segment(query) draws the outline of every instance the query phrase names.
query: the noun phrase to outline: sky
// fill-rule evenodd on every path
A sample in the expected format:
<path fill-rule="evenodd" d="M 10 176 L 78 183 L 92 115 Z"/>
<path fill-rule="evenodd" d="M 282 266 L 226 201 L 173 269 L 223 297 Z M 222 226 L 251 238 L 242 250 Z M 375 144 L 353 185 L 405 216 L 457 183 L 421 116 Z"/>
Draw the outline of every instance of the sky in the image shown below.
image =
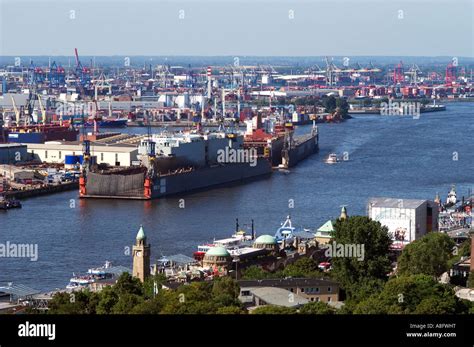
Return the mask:
<path fill-rule="evenodd" d="M 325 56 L 427 56 L 474 57 L 474 0 L 356 0 L 118 0 L 0 0 L 0 56 L 33 55 L 72 55 L 76 46 L 81 55 L 94 56 L 128 55 L 213 56 Z"/>

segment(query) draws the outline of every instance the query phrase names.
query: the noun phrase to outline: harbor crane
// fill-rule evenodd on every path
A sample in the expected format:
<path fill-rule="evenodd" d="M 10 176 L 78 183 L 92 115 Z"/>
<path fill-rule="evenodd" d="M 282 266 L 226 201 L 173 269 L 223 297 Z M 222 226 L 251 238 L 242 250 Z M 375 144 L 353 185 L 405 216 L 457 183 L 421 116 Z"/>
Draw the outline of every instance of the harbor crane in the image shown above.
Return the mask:
<path fill-rule="evenodd" d="M 14 98 L 12 94 L 11 97 L 11 98 L 14 110 L 15 116 L 16 125 L 19 126 L 20 122 L 21 113 L 17 106 Z"/>
<path fill-rule="evenodd" d="M 75 55 L 76 65 L 75 72 L 76 78 L 79 78 L 80 82 L 80 84 L 84 87 L 85 87 L 89 86 L 90 82 L 90 69 L 87 67 L 83 66 L 79 59 L 78 52 L 77 48 L 75 48 Z"/>
<path fill-rule="evenodd" d="M 402 61 L 401 60 L 399 64 L 395 66 L 393 73 L 393 82 L 395 85 L 404 82 L 404 69 Z"/>
<path fill-rule="evenodd" d="M 35 95 L 38 97 L 38 100 L 41 112 L 42 117 L 41 120 L 43 124 L 47 124 L 47 115 L 46 108 L 45 108 L 40 95 L 38 94 Z M 38 122 L 39 124 L 39 120 L 38 118 Z"/>
<path fill-rule="evenodd" d="M 418 76 L 422 73 L 420 69 L 417 64 L 413 64 L 408 71 L 405 72 L 405 74 L 410 75 L 410 83 L 416 86 L 418 82 Z"/>

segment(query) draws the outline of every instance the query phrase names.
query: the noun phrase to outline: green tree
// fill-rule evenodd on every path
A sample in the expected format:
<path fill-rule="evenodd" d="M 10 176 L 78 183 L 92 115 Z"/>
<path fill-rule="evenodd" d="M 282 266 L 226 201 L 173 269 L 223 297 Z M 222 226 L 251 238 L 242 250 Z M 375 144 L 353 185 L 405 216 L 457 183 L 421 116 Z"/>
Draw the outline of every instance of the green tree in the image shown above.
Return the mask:
<path fill-rule="evenodd" d="M 217 306 L 212 297 L 212 292 L 213 282 L 194 282 L 190 284 L 181 286 L 175 291 L 167 295 L 169 299 L 162 311 L 162 313 L 171 314 L 214 314 L 217 310 Z"/>
<path fill-rule="evenodd" d="M 112 309 L 119 299 L 119 295 L 114 288 L 115 287 L 107 286 L 100 292 L 100 298 L 99 302 L 97 306 L 97 313 L 100 314 L 110 314 L 112 313 Z"/>
<path fill-rule="evenodd" d="M 447 285 L 439 283 L 431 276 L 423 275 L 412 275 L 389 279 L 382 292 L 372 296 L 360 302 L 354 311 L 357 314 L 443 314 L 466 313 L 467 307 L 461 303 L 459 299 L 454 295 L 454 291 Z"/>
<path fill-rule="evenodd" d="M 345 220 L 339 219 L 334 224 L 333 242 L 337 245 L 342 246 L 346 245 L 357 246 L 364 250 L 363 257 L 332 257 L 333 276 L 341 285 L 346 291 L 349 298 L 356 293 L 361 283 L 370 283 L 370 281 L 387 280 L 387 275 L 391 269 L 391 263 L 388 256 L 391 240 L 388 234 L 388 229 L 377 222 L 363 216 L 351 216 Z"/>
<path fill-rule="evenodd" d="M 213 281 L 212 290 L 212 295 L 215 296 L 219 295 L 226 294 L 232 297 L 233 298 L 237 298 L 240 292 L 240 288 L 237 282 L 230 277 L 219 277 L 221 278 L 217 278 Z"/>
<path fill-rule="evenodd" d="M 340 97 L 336 99 L 336 105 L 337 109 L 340 114 L 342 118 L 346 118 L 348 116 L 349 106 L 349 105 L 346 99 Z"/>
<path fill-rule="evenodd" d="M 309 303 L 304 305 L 300 308 L 299 313 L 304 314 L 320 314 L 325 315 L 330 314 L 334 314 L 335 310 L 331 307 L 325 303 L 321 302 L 311 302 Z"/>
<path fill-rule="evenodd" d="M 261 268 L 259 266 L 253 265 L 242 271 L 242 279 L 250 280 L 255 279 L 263 279 L 271 277 L 270 273 L 265 271 Z"/>
<path fill-rule="evenodd" d="M 318 263 L 311 258 L 303 257 L 288 265 L 283 269 L 282 273 L 284 277 L 321 277 L 322 273 L 318 268 Z"/>
<path fill-rule="evenodd" d="M 335 111 L 336 109 L 336 99 L 333 95 L 329 96 L 323 97 L 322 101 L 323 105 L 325 108 L 326 112 L 331 113 Z"/>
<path fill-rule="evenodd" d="M 49 301 L 48 308 L 49 308 L 48 313 L 53 314 L 95 314 L 96 310 L 99 300 L 98 294 L 91 292 L 88 290 L 84 290 L 82 291 L 77 291 L 72 293 L 60 292 L 55 294 L 50 302 Z"/>
<path fill-rule="evenodd" d="M 158 291 L 160 291 L 162 286 L 166 281 L 166 276 L 163 274 L 159 274 L 157 275 L 148 277 L 143 284 L 143 289 L 144 297 L 147 298 L 153 298 L 155 295 L 154 290 L 155 292 L 155 286 Z"/>
<path fill-rule="evenodd" d="M 467 287 L 470 288 L 474 288 L 474 271 L 471 271 L 468 277 L 467 283 Z"/>
<path fill-rule="evenodd" d="M 460 261 L 462 257 L 466 257 L 470 256 L 471 244 L 471 240 L 472 239 L 468 238 L 457 248 L 457 254 L 454 254 L 448 262 L 448 268 L 451 268 L 455 263 Z"/>
<path fill-rule="evenodd" d="M 142 304 L 144 302 L 143 297 L 135 294 L 124 293 L 119 296 L 119 299 L 112 309 L 112 313 L 117 314 L 128 314 L 133 313 L 134 308 L 138 305 Z"/>
<path fill-rule="evenodd" d="M 298 311 L 294 308 L 286 307 L 282 306 L 268 305 L 264 305 L 266 306 L 262 306 L 258 307 L 252 311 L 250 312 L 253 314 L 272 314 L 276 315 L 285 314 L 296 314 Z"/>
<path fill-rule="evenodd" d="M 447 234 L 432 232 L 417 240 L 407 245 L 398 259 L 398 265 L 397 272 L 401 275 L 424 274 L 438 277 L 449 269 L 448 266 L 448 262 L 451 257 L 454 245 L 455 245 L 452 239 Z"/>
<path fill-rule="evenodd" d="M 233 314 L 231 315 L 238 314 L 245 314 L 246 312 L 245 310 L 238 306 L 225 306 L 223 307 L 219 307 L 216 312 L 216 314 Z"/>
<path fill-rule="evenodd" d="M 128 272 L 124 272 L 126 273 L 121 274 L 116 283 L 114 286 L 114 288 L 119 295 L 124 294 L 128 294 L 143 295 L 143 286 L 140 280 L 131 276 Z"/>

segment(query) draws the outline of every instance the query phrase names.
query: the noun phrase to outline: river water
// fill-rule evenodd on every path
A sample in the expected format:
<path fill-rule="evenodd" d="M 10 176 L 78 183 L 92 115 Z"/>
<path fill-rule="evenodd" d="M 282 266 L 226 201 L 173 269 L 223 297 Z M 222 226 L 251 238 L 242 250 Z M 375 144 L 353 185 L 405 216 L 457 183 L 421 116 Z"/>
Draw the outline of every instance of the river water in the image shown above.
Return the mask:
<path fill-rule="evenodd" d="M 91 200 L 79 200 L 77 191 L 67 192 L 25 200 L 22 209 L 0 213 L 0 242 L 38 244 L 38 261 L 25 258 L 0 258 L 0 285 L 10 282 L 27 285 L 36 289 L 45 290 L 64 288 L 73 272 L 80 273 L 92 267 L 101 266 L 107 259 L 117 265 L 131 266 L 132 258 L 126 251 L 132 244 L 138 229 L 142 223 L 152 248 L 153 259 L 166 255 L 181 253 L 190 256 L 198 244 L 217 238 L 230 237 L 234 229 L 235 218 L 239 218 L 242 226 L 254 218 L 257 235 L 266 233 L 273 234 L 290 212 L 294 224 L 300 227 L 317 228 L 329 219 L 338 216 L 342 205 L 346 205 L 349 214 L 366 214 L 366 205 L 369 197 L 382 197 L 432 199 L 438 191 L 444 199 L 452 184 L 456 184 L 458 196 L 468 194 L 469 189 L 474 190 L 474 155 L 472 142 L 474 131 L 474 103 L 448 104 L 447 112 L 423 113 L 418 120 L 408 116 L 382 116 L 373 115 L 357 116 L 342 124 L 320 124 L 320 151 L 301 163 L 288 174 L 276 172 L 269 178 L 247 184 L 215 189 L 184 196 L 151 201 Z M 347 152 L 349 160 L 335 165 L 326 165 L 323 161 L 332 151 L 340 156 Z M 126 132 L 144 132 L 146 129 L 130 128 Z M 299 132 L 310 132 L 310 126 L 301 126 Z M 179 207 L 180 198 L 184 198 L 184 208 Z M 290 208 L 291 198 L 295 207 Z"/>

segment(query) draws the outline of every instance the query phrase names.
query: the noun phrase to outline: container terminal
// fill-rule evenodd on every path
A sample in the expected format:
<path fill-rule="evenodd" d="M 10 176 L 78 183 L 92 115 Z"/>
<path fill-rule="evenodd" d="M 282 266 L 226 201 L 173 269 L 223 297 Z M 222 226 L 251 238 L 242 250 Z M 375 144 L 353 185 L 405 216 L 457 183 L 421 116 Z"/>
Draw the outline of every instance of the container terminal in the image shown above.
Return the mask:
<path fill-rule="evenodd" d="M 270 175 L 275 168 L 287 170 L 319 149 L 318 123 L 342 123 L 353 114 L 383 114 L 381 102 L 420 103 L 420 113 L 446 110 L 446 106 L 439 102 L 454 100 L 468 100 L 474 96 L 472 68 L 448 61 L 444 69 L 437 66 L 406 66 L 401 62 L 394 65 L 342 65 L 327 57 L 321 60 L 326 66 L 313 65 L 297 67 L 263 65 L 249 66 L 192 66 L 150 65 L 126 67 L 83 65 L 76 48 L 74 52 L 75 65 L 67 68 L 50 59 L 48 66 L 38 66 L 32 61 L 27 65 L 8 65 L 0 68 L 0 150 L 1 164 L 9 166 L 8 170 L 3 169 L 1 191 L 13 198 L 79 188 L 79 195 L 84 198 L 98 197 L 148 199 L 197 190 L 232 182 L 241 182 Z M 147 135 L 120 134 L 126 126 L 147 128 Z M 218 158 L 219 151 L 247 153 L 247 158 Z M 35 177 L 22 177 L 9 171 L 33 171 Z M 51 166 L 49 171 L 38 173 L 37 165 Z M 304 134 L 296 133 L 295 128 L 306 126 Z"/>

